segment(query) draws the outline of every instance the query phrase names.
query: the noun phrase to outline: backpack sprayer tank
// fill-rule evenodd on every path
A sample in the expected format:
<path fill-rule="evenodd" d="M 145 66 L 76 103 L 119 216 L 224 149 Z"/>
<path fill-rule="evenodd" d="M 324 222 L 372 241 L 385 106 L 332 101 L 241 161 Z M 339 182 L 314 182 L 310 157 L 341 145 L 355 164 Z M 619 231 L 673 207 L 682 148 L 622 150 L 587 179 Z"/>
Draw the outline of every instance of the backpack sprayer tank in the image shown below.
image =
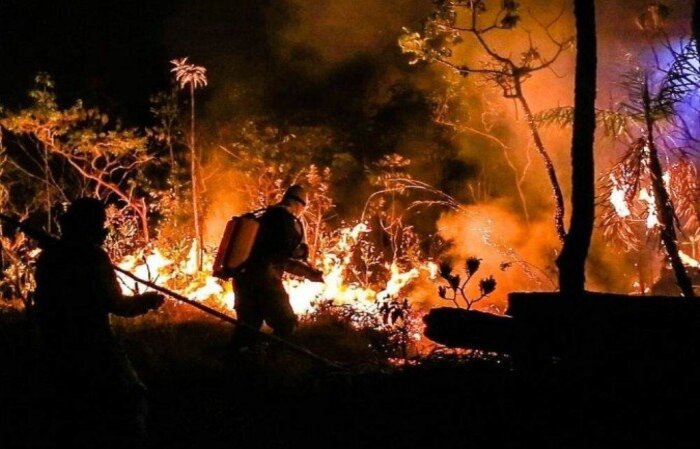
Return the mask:
<path fill-rule="evenodd" d="M 219 246 L 213 266 L 213 276 L 225 280 L 231 278 L 235 273 L 249 258 L 257 237 L 260 226 L 258 219 L 255 213 L 248 213 L 243 215 L 233 217 L 227 222 L 222 239 Z"/>

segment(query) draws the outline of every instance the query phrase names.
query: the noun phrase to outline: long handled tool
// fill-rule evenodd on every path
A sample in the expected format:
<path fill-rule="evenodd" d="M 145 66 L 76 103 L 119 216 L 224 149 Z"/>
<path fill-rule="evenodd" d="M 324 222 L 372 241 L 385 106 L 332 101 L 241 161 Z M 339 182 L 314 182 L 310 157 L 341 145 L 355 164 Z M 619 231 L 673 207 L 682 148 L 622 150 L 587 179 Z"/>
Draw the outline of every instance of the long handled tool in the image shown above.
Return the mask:
<path fill-rule="evenodd" d="M 187 304 L 229 323 L 240 326 L 257 333 L 264 338 L 284 346 L 293 351 L 301 354 L 334 368 L 343 368 L 339 364 L 315 353 L 304 347 L 272 334 L 264 333 L 257 328 L 201 303 L 186 297 L 171 290 L 136 276 L 130 272 L 121 268 L 116 265 L 112 265 L 115 270 L 125 275 L 135 281 L 145 286 L 162 293 L 174 299 Z"/>
<path fill-rule="evenodd" d="M 150 288 L 176 300 L 185 303 L 198 309 L 210 315 L 237 326 L 241 326 L 256 333 L 267 340 L 277 343 L 295 352 L 334 368 L 339 369 L 344 369 L 340 364 L 319 355 L 302 346 L 296 344 L 273 334 L 264 333 L 259 329 L 246 323 L 236 319 L 226 314 L 164 287 L 158 285 L 148 280 L 142 279 L 128 271 L 114 264 L 111 264 L 114 270 L 145 286 Z M 54 236 L 42 230 L 36 229 L 16 219 L 0 213 L 0 220 L 3 220 L 18 228 L 28 236 L 38 241 L 41 247 L 45 247 L 56 243 L 59 240 Z"/>

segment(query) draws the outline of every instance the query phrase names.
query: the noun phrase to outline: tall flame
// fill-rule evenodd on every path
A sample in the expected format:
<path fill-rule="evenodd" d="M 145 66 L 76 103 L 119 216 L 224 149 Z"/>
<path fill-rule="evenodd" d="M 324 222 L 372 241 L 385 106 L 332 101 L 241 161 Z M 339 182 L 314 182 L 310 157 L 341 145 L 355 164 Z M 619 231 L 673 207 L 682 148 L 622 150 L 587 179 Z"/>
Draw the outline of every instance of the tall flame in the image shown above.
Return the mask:
<path fill-rule="evenodd" d="M 653 229 L 654 227 L 661 226 L 658 218 L 656 206 L 656 202 L 654 194 L 645 188 L 641 188 L 639 195 L 639 200 L 646 203 L 647 209 L 647 216 L 646 223 L 647 229 Z"/>
<path fill-rule="evenodd" d="M 612 184 L 612 188 L 610 196 L 610 201 L 619 217 L 624 218 L 630 216 L 631 212 L 627 203 L 626 196 L 626 190 L 615 176 L 611 173 L 610 178 Z"/>

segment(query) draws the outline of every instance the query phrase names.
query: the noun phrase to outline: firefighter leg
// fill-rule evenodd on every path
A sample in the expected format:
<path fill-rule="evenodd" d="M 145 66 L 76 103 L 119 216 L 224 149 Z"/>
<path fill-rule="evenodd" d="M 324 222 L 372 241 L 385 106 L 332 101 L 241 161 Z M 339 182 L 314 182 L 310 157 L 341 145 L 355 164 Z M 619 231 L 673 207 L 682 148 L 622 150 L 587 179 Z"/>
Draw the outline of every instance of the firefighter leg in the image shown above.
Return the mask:
<path fill-rule="evenodd" d="M 293 334 L 297 326 L 298 321 L 289 301 L 289 297 L 280 282 L 279 288 L 269 292 L 267 298 L 267 306 L 265 312 L 265 322 L 274 330 L 274 334 L 282 338 L 288 338 Z"/>
<path fill-rule="evenodd" d="M 261 328 L 263 321 L 263 313 L 261 307 L 249 298 L 236 298 L 236 306 L 235 308 L 238 320 L 243 323 L 256 329 Z M 243 326 L 237 325 L 234 330 L 231 340 L 230 349 L 237 352 L 243 348 L 253 346 L 257 343 L 258 337 L 257 333 L 253 330 Z"/>

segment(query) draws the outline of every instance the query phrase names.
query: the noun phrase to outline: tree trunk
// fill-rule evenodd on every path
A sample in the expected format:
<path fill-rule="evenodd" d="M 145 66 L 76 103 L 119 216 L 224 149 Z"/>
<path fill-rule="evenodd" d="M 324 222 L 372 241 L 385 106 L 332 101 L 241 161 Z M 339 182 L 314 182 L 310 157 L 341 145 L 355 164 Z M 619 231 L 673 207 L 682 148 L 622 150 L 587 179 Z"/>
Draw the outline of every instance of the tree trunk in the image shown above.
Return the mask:
<path fill-rule="evenodd" d="M 48 233 L 52 233 L 52 202 L 51 193 L 50 176 L 49 153 L 48 147 L 44 145 L 44 172 L 45 194 L 45 198 L 47 218 L 47 222 L 46 229 Z"/>
<path fill-rule="evenodd" d="M 694 5 L 692 21 L 692 27 L 693 35 L 695 39 L 697 46 L 700 41 L 700 0 L 695 0 Z"/>
<path fill-rule="evenodd" d="M 654 136 L 654 120 L 651 114 L 651 101 L 647 81 L 645 77 L 644 82 L 643 98 L 645 118 L 647 147 L 649 152 L 649 167 L 657 214 L 661 225 L 661 238 L 672 266 L 680 290 L 685 297 L 694 297 L 693 287 L 679 254 L 675 229 L 675 214 L 673 204 L 664 184 L 663 175 Z"/>
<path fill-rule="evenodd" d="M 195 241 L 197 246 L 196 257 L 196 264 L 197 270 L 201 270 L 203 265 L 203 238 L 201 226 L 200 211 L 198 197 L 199 192 L 198 189 L 199 178 L 198 171 L 198 162 L 196 149 L 195 130 L 195 107 L 194 84 L 190 83 L 190 89 L 191 111 L 190 123 L 191 127 L 190 132 L 191 177 L 192 202 L 193 210 L 193 216 L 195 236 Z"/>
<path fill-rule="evenodd" d="M 555 229 L 559 240 L 563 242 L 566 234 L 564 224 L 565 207 L 564 200 L 560 184 L 551 158 L 545 148 L 540 135 L 532 113 L 528 103 L 523 95 L 521 85 L 518 77 L 515 77 L 516 83 L 516 97 L 524 111 L 526 120 L 534 142 L 535 146 L 545 165 L 546 172 L 550 183 L 555 204 L 555 214 L 554 218 L 555 224 Z"/>
<path fill-rule="evenodd" d="M 572 211 L 570 225 L 561 254 L 558 259 L 560 290 L 564 297 L 571 298 L 583 297 L 585 283 L 585 264 L 591 240 L 595 214 L 594 148 L 597 49 L 594 0 L 574 0 L 577 35 L 576 40 L 577 50 L 575 76 L 575 100 L 571 158 L 572 162 Z"/>

